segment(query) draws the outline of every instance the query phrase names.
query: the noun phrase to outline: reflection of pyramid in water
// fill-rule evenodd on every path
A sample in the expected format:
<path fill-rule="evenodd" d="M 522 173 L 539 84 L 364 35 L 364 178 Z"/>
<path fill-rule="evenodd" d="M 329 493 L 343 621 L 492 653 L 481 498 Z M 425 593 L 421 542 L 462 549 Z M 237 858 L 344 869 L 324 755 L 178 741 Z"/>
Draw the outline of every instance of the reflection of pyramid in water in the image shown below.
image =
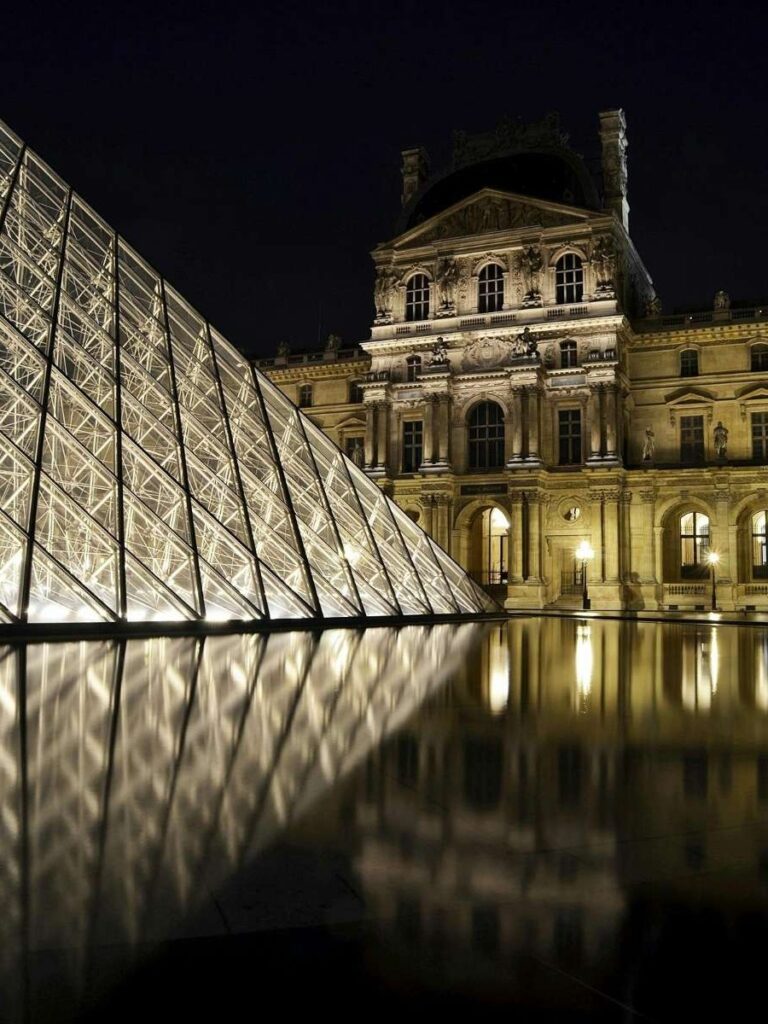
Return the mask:
<path fill-rule="evenodd" d="M 489 603 L 465 573 L 354 465 L 30 151 L 0 124 L 0 618 L 9 621 L 228 619 L 236 620 L 476 613 Z"/>

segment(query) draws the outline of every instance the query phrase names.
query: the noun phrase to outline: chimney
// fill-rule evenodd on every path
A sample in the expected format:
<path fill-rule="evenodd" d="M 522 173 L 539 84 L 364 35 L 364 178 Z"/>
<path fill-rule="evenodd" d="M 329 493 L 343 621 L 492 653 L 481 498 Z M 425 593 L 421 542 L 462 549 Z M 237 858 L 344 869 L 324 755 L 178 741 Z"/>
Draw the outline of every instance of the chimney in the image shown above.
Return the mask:
<path fill-rule="evenodd" d="M 429 176 L 429 159 L 426 150 L 419 148 L 402 150 L 402 177 L 403 181 L 402 204 L 406 204 L 417 190 L 422 186 Z"/>
<path fill-rule="evenodd" d="M 626 119 L 622 109 L 600 112 L 600 135 L 602 146 L 602 162 L 604 197 L 604 208 L 615 212 L 623 226 L 628 231 L 629 206 L 627 196 L 627 162 L 626 153 L 628 145 L 626 130 Z"/>

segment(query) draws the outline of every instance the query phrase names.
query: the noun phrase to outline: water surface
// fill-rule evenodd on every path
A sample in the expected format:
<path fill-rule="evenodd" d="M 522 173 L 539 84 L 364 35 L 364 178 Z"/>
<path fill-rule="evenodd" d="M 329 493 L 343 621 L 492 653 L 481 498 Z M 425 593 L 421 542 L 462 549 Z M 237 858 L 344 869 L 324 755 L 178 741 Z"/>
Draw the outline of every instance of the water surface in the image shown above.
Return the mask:
<path fill-rule="evenodd" d="M 285 1011 L 363 1012 L 375 1018 L 395 1011 L 457 1009 L 484 1016 L 515 1010 L 530 1018 L 665 1019 L 716 1010 L 734 1012 L 757 992 L 768 929 L 768 635 L 763 628 L 529 618 L 491 627 L 475 625 L 210 638 L 36 645 L 6 648 L 0 666 L 0 976 L 5 1020 L 134 1019 L 152 1005 L 159 1016 L 228 1016 L 250 997 L 255 1015 L 277 998 Z"/>

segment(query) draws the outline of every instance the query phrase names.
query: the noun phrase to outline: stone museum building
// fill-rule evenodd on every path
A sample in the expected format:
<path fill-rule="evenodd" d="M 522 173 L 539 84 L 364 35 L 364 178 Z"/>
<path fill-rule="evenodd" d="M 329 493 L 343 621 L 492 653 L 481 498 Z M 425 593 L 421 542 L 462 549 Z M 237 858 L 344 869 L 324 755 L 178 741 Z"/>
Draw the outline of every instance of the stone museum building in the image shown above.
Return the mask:
<path fill-rule="evenodd" d="M 600 113 L 601 172 L 593 175 L 562 133 L 555 115 L 531 125 L 508 121 L 486 135 L 455 134 L 452 165 L 433 173 L 424 149 L 408 149 L 402 153 L 402 211 L 391 238 L 375 247 L 375 314 L 369 339 L 350 349 L 331 336 L 324 352 L 292 353 L 286 347 L 257 365 L 415 520 L 508 608 L 570 607 L 581 602 L 585 570 L 592 607 L 604 609 L 709 609 L 713 599 L 721 610 L 768 608 L 768 308 L 737 308 L 721 290 L 706 311 L 665 316 L 651 278 L 629 235 L 626 120 L 621 109 Z"/>

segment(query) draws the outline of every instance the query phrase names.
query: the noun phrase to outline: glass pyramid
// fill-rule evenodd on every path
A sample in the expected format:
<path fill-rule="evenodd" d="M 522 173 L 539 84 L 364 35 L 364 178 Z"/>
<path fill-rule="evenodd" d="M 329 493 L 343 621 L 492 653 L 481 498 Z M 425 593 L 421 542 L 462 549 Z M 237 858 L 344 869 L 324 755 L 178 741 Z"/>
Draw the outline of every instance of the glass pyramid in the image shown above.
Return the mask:
<path fill-rule="evenodd" d="M 28 148 L 0 122 L 0 619 L 9 622 L 224 620 L 270 620 L 479 613 L 491 603 L 462 570 L 307 419 Z"/>

